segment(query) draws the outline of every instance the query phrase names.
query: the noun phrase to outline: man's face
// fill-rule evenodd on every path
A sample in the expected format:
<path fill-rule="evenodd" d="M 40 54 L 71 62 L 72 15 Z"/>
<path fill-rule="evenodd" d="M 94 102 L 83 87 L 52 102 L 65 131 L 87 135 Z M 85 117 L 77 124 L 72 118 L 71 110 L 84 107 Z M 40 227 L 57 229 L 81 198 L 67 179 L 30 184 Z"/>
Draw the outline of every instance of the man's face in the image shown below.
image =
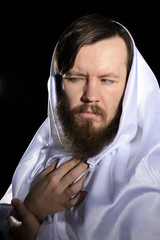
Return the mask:
<path fill-rule="evenodd" d="M 81 110 L 75 111 L 74 115 L 74 119 L 79 126 L 83 123 L 88 120 L 92 122 L 92 124 L 97 131 L 107 126 L 112 120 L 117 112 L 119 104 L 124 92 L 126 82 L 127 68 L 127 49 L 124 40 L 119 37 L 114 37 L 112 38 L 103 40 L 91 45 L 86 45 L 81 48 L 76 57 L 73 68 L 63 76 L 63 85 L 65 96 L 66 103 L 69 111 L 74 111 L 74 109 L 81 108 Z"/>

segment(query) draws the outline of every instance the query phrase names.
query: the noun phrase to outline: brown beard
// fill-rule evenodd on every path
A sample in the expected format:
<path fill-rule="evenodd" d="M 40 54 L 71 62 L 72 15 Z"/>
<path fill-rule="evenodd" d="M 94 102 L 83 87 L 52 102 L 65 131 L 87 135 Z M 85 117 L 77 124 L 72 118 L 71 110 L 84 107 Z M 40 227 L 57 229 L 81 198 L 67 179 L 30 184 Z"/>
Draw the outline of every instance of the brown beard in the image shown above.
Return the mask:
<path fill-rule="evenodd" d="M 58 102 L 57 111 L 58 117 L 61 123 L 63 128 L 66 147 L 68 151 L 81 158 L 90 158 L 100 153 L 104 147 L 110 144 L 113 140 L 118 130 L 120 117 L 121 115 L 122 101 L 120 101 L 117 111 L 114 117 L 110 123 L 106 127 L 106 125 L 99 128 L 94 128 L 94 123 L 92 119 L 82 119 L 79 121 L 75 120 L 75 114 L 83 112 L 90 106 L 93 111 L 101 115 L 103 121 L 106 119 L 106 115 L 104 111 L 97 105 L 93 104 L 85 103 L 81 106 L 75 108 L 71 111 L 69 110 L 64 97 Z"/>

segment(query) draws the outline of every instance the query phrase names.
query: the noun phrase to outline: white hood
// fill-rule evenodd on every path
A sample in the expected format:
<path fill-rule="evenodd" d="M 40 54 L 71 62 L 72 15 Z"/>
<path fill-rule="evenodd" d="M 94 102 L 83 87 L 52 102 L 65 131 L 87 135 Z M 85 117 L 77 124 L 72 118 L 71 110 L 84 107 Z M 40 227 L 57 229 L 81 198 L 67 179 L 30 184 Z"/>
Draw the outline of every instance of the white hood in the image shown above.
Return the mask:
<path fill-rule="evenodd" d="M 51 216 L 42 225 L 37 239 L 65 239 L 78 240 L 76 239 L 91 240 L 103 239 L 118 240 L 159 240 L 160 238 L 160 95 L 159 86 L 155 76 L 137 49 L 133 40 L 134 50 L 134 57 L 124 97 L 122 113 L 119 128 L 116 136 L 113 142 L 102 151 L 99 155 L 87 160 L 90 165 L 89 171 L 90 171 L 89 177 L 85 180 L 83 188 L 88 192 L 87 196 L 84 202 L 75 209 L 71 209 Z M 54 54 L 53 56 L 50 75 L 48 83 L 49 101 L 48 99 L 48 117 L 37 132 L 21 160 L 14 174 L 12 183 L 13 197 L 18 197 L 23 201 L 28 192 L 35 177 L 38 174 L 52 162 L 59 158 L 59 165 L 71 158 L 71 154 L 66 152 L 61 141 L 61 137 L 62 131 L 61 126 L 57 119 L 54 109 L 56 108 L 57 102 L 56 85 L 54 71 Z"/>

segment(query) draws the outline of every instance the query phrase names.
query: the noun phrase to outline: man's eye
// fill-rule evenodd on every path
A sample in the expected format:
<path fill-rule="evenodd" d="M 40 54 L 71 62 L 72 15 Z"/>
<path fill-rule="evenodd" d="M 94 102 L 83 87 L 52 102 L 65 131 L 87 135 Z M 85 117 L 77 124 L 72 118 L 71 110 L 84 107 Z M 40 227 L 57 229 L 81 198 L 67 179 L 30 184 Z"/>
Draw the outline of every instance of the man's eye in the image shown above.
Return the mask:
<path fill-rule="evenodd" d="M 69 81 L 74 82 L 78 81 L 80 79 L 76 78 L 68 78 Z"/>
<path fill-rule="evenodd" d="M 85 81 L 83 79 L 76 77 L 67 77 L 69 78 L 64 78 L 66 79 L 70 82 L 77 83 L 75 82 Z"/>
<path fill-rule="evenodd" d="M 101 79 L 101 82 L 105 84 L 112 84 L 113 82 L 113 80 L 105 79 Z"/>

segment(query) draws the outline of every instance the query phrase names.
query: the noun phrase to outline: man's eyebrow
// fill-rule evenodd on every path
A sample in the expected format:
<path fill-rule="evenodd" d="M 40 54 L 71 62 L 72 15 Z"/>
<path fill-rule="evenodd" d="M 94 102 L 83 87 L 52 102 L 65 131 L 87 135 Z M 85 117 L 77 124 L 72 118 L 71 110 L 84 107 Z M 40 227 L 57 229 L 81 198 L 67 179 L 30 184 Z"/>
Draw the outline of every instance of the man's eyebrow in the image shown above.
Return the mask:
<path fill-rule="evenodd" d="M 74 76 L 87 77 L 87 75 L 83 73 L 79 72 L 68 72 L 64 74 L 63 77 L 70 77 Z M 120 76 L 116 74 L 111 72 L 112 73 L 109 73 L 98 75 L 98 78 L 105 78 L 112 77 L 118 79 L 120 78 Z"/>
<path fill-rule="evenodd" d="M 76 76 L 81 76 L 85 77 L 88 76 L 80 72 L 68 72 L 64 74 L 63 77 L 67 77 Z"/>
<path fill-rule="evenodd" d="M 120 77 L 120 76 L 114 73 L 106 73 L 108 74 L 104 74 L 97 76 L 100 78 L 106 78 L 111 77 L 119 79 Z"/>

